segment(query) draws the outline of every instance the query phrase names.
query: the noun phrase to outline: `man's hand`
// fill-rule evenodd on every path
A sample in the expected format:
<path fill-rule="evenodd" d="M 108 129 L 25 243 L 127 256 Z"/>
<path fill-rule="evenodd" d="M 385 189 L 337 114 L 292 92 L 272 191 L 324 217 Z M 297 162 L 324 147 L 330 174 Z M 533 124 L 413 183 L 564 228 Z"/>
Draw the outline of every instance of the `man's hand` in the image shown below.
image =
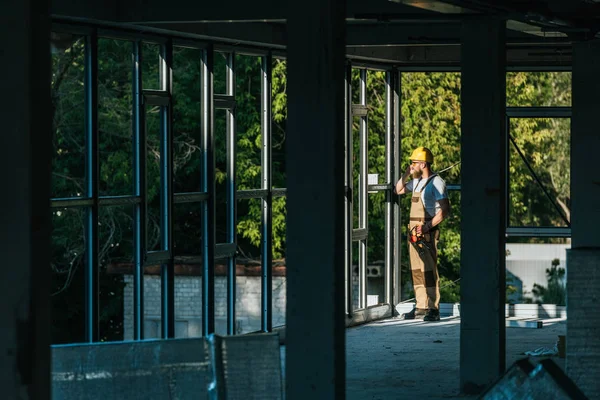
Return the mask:
<path fill-rule="evenodd" d="M 422 225 L 418 225 L 416 228 L 416 232 L 418 235 L 422 235 L 428 233 L 430 230 L 431 229 L 430 222 L 427 222 Z"/>
<path fill-rule="evenodd" d="M 397 183 L 394 187 L 394 192 L 396 195 L 400 195 L 406 193 L 405 184 L 406 179 L 411 175 L 412 171 L 412 164 L 407 167 L 407 168 L 404 174 Z"/>

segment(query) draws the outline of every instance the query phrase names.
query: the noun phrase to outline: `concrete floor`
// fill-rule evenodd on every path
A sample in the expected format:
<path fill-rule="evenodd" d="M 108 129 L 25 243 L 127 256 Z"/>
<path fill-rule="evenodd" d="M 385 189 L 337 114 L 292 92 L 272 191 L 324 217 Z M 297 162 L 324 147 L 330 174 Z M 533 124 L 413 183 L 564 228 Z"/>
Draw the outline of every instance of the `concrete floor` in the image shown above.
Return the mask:
<path fill-rule="evenodd" d="M 421 321 L 405 321 L 397 319 L 387 319 L 347 329 L 347 384 L 346 399 L 351 400 L 402 400 L 476 399 L 478 396 L 463 396 L 459 394 L 459 353 L 460 321 L 459 317 L 448 317 L 437 323 L 425 323 Z M 564 335 L 566 331 L 566 320 L 544 320 L 544 327 L 540 329 L 522 328 L 506 328 L 507 336 L 506 366 L 509 367 L 517 360 L 526 356 L 522 353 L 542 347 L 552 348 L 560 335 Z M 564 369 L 564 359 L 552 357 L 556 364 Z M 282 361 L 285 366 L 285 347 L 282 347 Z M 531 357 L 535 363 L 544 357 Z"/>
<path fill-rule="evenodd" d="M 456 317 L 444 318 L 438 323 L 425 323 L 421 321 L 404 321 L 396 319 L 391 319 L 347 329 L 347 400 L 426 399 L 430 400 L 458 398 L 463 399 L 478 398 L 474 396 L 460 396 L 459 391 L 459 353 L 460 319 Z M 553 347 L 559 336 L 566 333 L 566 320 L 547 320 L 542 329 L 520 328 L 507 328 L 507 345 L 506 364 L 509 368 L 516 360 L 525 357 L 524 352 L 534 350 L 540 347 Z M 564 368 L 564 359 L 551 357 L 558 365 Z M 532 357 L 537 361 L 543 357 Z"/>

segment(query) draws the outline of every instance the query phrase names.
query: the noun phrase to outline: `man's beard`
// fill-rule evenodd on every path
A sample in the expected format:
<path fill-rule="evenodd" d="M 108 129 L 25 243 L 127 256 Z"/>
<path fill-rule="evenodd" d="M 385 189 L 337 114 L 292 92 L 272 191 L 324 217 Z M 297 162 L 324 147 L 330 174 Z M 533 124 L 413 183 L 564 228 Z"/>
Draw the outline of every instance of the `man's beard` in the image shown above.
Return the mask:
<path fill-rule="evenodd" d="M 418 179 L 422 176 L 423 172 L 422 170 L 420 171 L 413 171 L 412 175 L 413 177 L 413 179 Z"/>

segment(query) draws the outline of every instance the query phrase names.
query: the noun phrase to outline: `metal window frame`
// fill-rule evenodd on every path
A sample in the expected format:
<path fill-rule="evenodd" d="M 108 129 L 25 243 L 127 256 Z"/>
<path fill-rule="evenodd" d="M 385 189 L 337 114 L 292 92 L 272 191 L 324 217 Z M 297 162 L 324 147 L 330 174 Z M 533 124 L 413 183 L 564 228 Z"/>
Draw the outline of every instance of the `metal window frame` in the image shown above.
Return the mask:
<path fill-rule="evenodd" d="M 261 231 L 261 328 L 263 332 L 271 332 L 273 328 L 272 293 L 272 202 L 273 195 L 272 188 L 272 63 L 272 55 L 270 51 L 268 54 L 262 56 L 261 75 L 261 136 L 262 141 L 261 154 L 261 170 L 262 192 L 267 194 L 262 198 Z"/>
<path fill-rule="evenodd" d="M 146 204 L 147 191 L 146 184 L 146 158 L 144 154 L 146 147 L 146 137 L 145 130 L 141 127 L 145 125 L 145 115 L 141 111 L 143 102 L 142 71 L 142 62 L 143 58 L 141 41 L 133 42 L 132 82 L 133 116 L 132 120 L 134 165 L 134 194 L 142 200 L 134 206 L 134 263 L 133 308 L 134 312 L 133 331 L 133 340 L 144 340 L 144 281 L 143 277 L 144 271 L 144 261 L 146 249 L 146 217 L 147 213 Z"/>
<path fill-rule="evenodd" d="M 98 226 L 99 210 L 98 206 L 99 188 L 99 167 L 98 102 L 98 40 L 97 31 L 85 36 L 84 75 L 85 109 L 86 163 L 85 171 L 86 183 L 86 196 L 93 200 L 93 204 L 86 208 L 85 235 L 86 248 L 85 289 L 85 340 L 90 343 L 99 341 L 99 249 Z"/>
<path fill-rule="evenodd" d="M 505 237 L 554 237 L 567 238 L 571 237 L 571 227 L 525 226 L 513 226 L 509 224 L 510 212 L 510 149 L 511 145 L 510 122 L 511 119 L 527 118 L 529 119 L 534 118 L 570 119 L 572 115 L 572 110 L 570 106 L 527 107 L 520 107 L 506 106 L 505 147 L 506 167 L 505 176 L 505 196 L 506 200 L 505 221 Z M 546 193 L 545 189 L 542 185 L 541 189 Z"/>
<path fill-rule="evenodd" d="M 386 195 L 385 214 L 385 241 L 384 252 L 385 256 L 384 289 L 384 302 L 391 305 L 393 301 L 393 285 L 395 273 L 393 266 L 394 258 L 394 219 L 393 188 L 395 176 L 394 137 L 395 114 L 394 109 L 395 92 L 394 92 L 396 76 L 395 71 L 389 70 L 386 73 L 386 92 L 385 141 L 386 183 L 387 188 L 385 190 Z"/>
<path fill-rule="evenodd" d="M 236 184 L 236 144 L 237 140 L 236 129 L 236 112 L 234 103 L 232 107 L 227 109 L 226 113 L 227 117 L 226 129 L 227 163 L 227 190 L 226 194 L 227 200 L 227 239 L 228 243 L 237 246 L 237 213 Z M 227 334 L 231 335 L 235 334 L 236 320 L 236 254 L 234 253 L 227 258 Z M 227 52 L 226 79 L 226 94 L 232 98 L 235 103 L 236 87 L 235 60 L 235 52 Z"/>
<path fill-rule="evenodd" d="M 367 272 L 368 236 L 368 121 L 367 94 L 367 68 L 356 68 L 359 72 L 359 104 L 352 104 L 352 71 L 354 67 L 354 63 L 348 62 L 347 81 L 348 108 L 347 131 L 347 155 L 346 170 L 347 187 L 350 194 L 350 217 L 346 217 L 346 221 L 351 223 L 348 230 L 351 236 L 351 242 L 358 242 L 358 302 L 356 310 L 361 310 L 367 308 L 367 295 L 368 291 Z M 355 116 L 359 118 L 359 160 L 358 195 L 358 228 L 354 229 L 353 220 L 354 206 L 354 181 L 353 176 L 354 168 L 353 157 L 354 135 L 353 124 Z M 346 289 L 349 293 L 347 306 L 349 315 L 353 314 L 354 306 L 352 299 L 352 249 L 350 244 L 347 250 L 347 261 L 350 265 L 346 267 L 349 281 Z"/>
<path fill-rule="evenodd" d="M 208 200 L 203 202 L 202 213 L 202 250 L 203 262 L 202 287 L 202 335 L 205 337 L 215 332 L 215 292 L 214 288 L 215 276 L 215 250 L 216 238 L 215 215 L 216 211 L 215 188 L 214 115 L 213 92 L 214 47 L 210 46 L 203 51 L 201 77 L 202 81 L 201 90 L 202 130 L 202 166 L 202 184 L 203 192 L 208 193 Z"/>
<path fill-rule="evenodd" d="M 392 112 L 392 138 L 393 176 L 393 185 L 401 178 L 400 161 L 401 149 L 401 73 L 397 68 L 393 68 L 392 73 L 394 78 L 392 82 L 391 91 L 392 91 L 391 98 L 393 101 L 391 112 Z M 401 261 L 402 257 L 401 250 L 402 231 L 401 230 L 402 217 L 399 196 L 395 195 L 393 205 L 393 213 L 392 220 L 393 222 L 392 231 L 394 246 L 394 253 L 392 270 L 394 275 L 390 277 L 390 284 L 393 285 L 392 294 L 392 308 L 401 301 L 402 288 L 401 271 Z"/>
<path fill-rule="evenodd" d="M 352 125 L 353 123 L 352 110 L 352 64 L 347 61 L 345 69 L 345 89 L 344 93 L 345 99 L 344 115 L 345 133 L 344 139 L 345 153 L 345 163 L 344 180 L 345 190 L 344 211 L 345 233 L 345 310 L 347 317 L 351 318 L 353 311 L 353 303 L 352 299 L 353 295 L 352 260 L 353 241 L 352 237 L 353 229 L 353 137 Z"/>
<path fill-rule="evenodd" d="M 271 109 L 272 57 L 286 58 L 282 49 L 219 43 L 215 40 L 157 30 L 137 31 L 120 26 L 79 24 L 72 21 L 53 22 L 54 30 L 82 34 L 86 39 L 86 178 L 87 192 L 85 197 L 51 199 L 51 208 L 86 207 L 86 261 L 86 340 L 98 341 L 98 243 L 97 220 L 99 206 L 134 205 L 134 340 L 144 339 L 143 325 L 144 305 L 143 287 L 144 265 L 161 262 L 161 329 L 163 337 L 174 337 L 174 286 L 172 243 L 172 206 L 176 203 L 198 202 L 202 204 L 202 260 L 203 264 L 202 331 L 204 336 L 215 331 L 214 263 L 216 258 L 228 258 L 228 333 L 235 333 L 235 288 L 236 200 L 241 199 L 260 198 L 262 203 L 261 228 L 261 331 L 272 331 L 272 198 L 286 196 L 286 188 L 272 188 Z M 365 308 L 367 290 L 366 273 L 368 230 L 368 190 L 386 191 L 386 245 L 385 302 L 398 303 L 401 297 L 400 266 L 401 213 L 397 196 L 393 196 L 393 186 L 400 173 L 398 163 L 401 143 L 400 120 L 401 72 L 460 72 L 460 68 L 452 66 L 409 66 L 347 57 L 346 110 L 346 215 L 346 280 L 347 314 L 352 315 L 352 241 L 359 241 L 359 263 L 363 266 L 359 280 L 362 287 L 359 304 Z M 99 36 L 131 41 L 133 49 L 132 73 L 135 190 L 132 196 L 99 196 L 98 187 L 97 42 Z M 202 139 L 202 192 L 172 193 L 172 116 L 171 103 L 173 46 L 194 48 L 202 51 L 201 77 Z M 235 186 L 235 79 L 233 64 L 236 53 L 262 57 L 261 129 L 262 133 L 261 166 L 261 189 L 236 191 Z M 146 142 L 145 118 L 141 110 L 149 102 L 163 108 L 161 125 L 164 160 L 161 169 L 163 251 L 147 252 L 145 243 L 147 211 L 146 162 L 144 155 Z M 366 69 L 386 72 L 386 183 L 382 185 L 367 185 L 367 145 Z M 216 244 L 215 226 L 216 212 L 215 191 L 214 108 L 228 109 L 228 146 L 230 177 L 227 196 L 229 202 L 228 239 L 230 243 Z M 161 90 L 143 90 L 141 42 L 159 43 L 165 64 L 161 73 Z M 361 117 L 361 177 L 359 188 L 360 229 L 353 230 L 352 129 L 353 113 Z M 226 95 L 214 95 L 214 48 L 228 53 L 232 57 L 228 74 L 229 87 Z M 570 107 L 508 108 L 507 117 L 570 117 Z M 507 227 L 506 236 L 539 236 L 568 237 L 571 230 L 564 228 L 540 227 Z M 351 74 L 353 66 L 361 68 L 361 100 L 359 105 L 351 105 Z M 567 71 L 571 68 L 521 67 L 508 67 L 506 71 Z M 449 190 L 460 190 L 460 185 L 449 185 Z"/>

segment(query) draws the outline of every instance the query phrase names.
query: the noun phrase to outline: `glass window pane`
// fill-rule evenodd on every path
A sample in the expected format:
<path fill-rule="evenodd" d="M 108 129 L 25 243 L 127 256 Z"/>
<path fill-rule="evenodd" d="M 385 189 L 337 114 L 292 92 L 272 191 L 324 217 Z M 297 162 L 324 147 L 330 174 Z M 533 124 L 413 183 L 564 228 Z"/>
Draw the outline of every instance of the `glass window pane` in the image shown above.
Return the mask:
<path fill-rule="evenodd" d="M 566 274 L 566 252 L 571 247 L 569 238 L 545 238 L 509 237 L 506 243 L 506 289 L 507 303 L 512 304 L 526 303 L 553 304 L 560 306 L 565 306 L 566 300 L 565 284 Z"/>
<path fill-rule="evenodd" d="M 229 110 L 220 109 L 216 109 L 214 113 L 214 132 L 215 154 L 215 186 L 216 190 L 215 194 L 216 210 L 216 243 L 227 243 L 227 184 L 228 161 L 227 142 L 227 120 L 230 114 Z"/>
<path fill-rule="evenodd" d="M 287 83 L 286 60 L 273 59 L 272 82 L 272 164 L 272 185 L 276 188 L 286 188 L 285 159 L 285 146 L 286 134 L 287 112 Z"/>
<path fill-rule="evenodd" d="M 242 267 L 236 275 L 236 313 L 238 333 L 258 332 L 261 328 L 261 294 L 262 290 L 261 277 L 261 252 L 262 226 L 261 222 L 262 210 L 262 200 L 258 199 L 238 200 L 238 220 L 237 227 L 239 256 L 236 263 Z"/>
<path fill-rule="evenodd" d="M 367 260 L 367 306 L 376 305 L 385 301 L 385 288 L 384 284 L 385 266 L 385 241 L 386 196 L 385 192 L 377 192 L 369 194 L 368 199 L 368 223 Z"/>
<path fill-rule="evenodd" d="M 84 90 L 85 72 L 84 66 L 85 40 L 82 36 L 52 33 L 52 76 L 51 87 L 53 124 L 52 129 L 53 136 L 52 171 L 51 196 L 55 198 L 85 196 L 85 151 L 86 145 L 85 122 L 85 94 Z"/>
<path fill-rule="evenodd" d="M 440 277 L 440 303 L 460 303 L 460 271 L 461 249 L 460 227 L 461 219 L 461 195 L 460 191 L 449 191 L 449 199 L 451 207 L 451 212 L 449 217 L 443 221 L 440 227 L 440 239 L 438 243 L 438 273 Z M 405 239 L 404 243 L 407 244 Z"/>
<path fill-rule="evenodd" d="M 227 78 L 228 63 L 229 53 L 215 52 L 214 55 L 213 78 L 213 90 L 215 94 L 227 94 L 226 78 Z"/>
<path fill-rule="evenodd" d="M 563 106 L 571 106 L 571 87 L 572 77 L 571 72 L 508 72 L 506 76 L 506 94 L 508 106 L 522 107 Z"/>
<path fill-rule="evenodd" d="M 85 342 L 85 287 L 86 249 L 85 232 L 86 208 L 61 208 L 52 210 L 51 262 L 52 276 L 51 302 L 52 308 L 52 324 L 51 339 L 53 344 Z"/>
<path fill-rule="evenodd" d="M 566 276 L 568 267 L 566 260 L 567 250 L 571 248 L 570 239 L 562 238 L 543 238 L 509 237 L 506 244 L 506 315 L 512 319 L 523 320 L 545 319 L 544 324 L 545 329 L 551 324 L 552 336 L 548 338 L 548 347 L 557 340 L 557 336 L 567 335 L 566 312 Z M 506 329 L 506 362 L 509 366 L 522 357 L 523 351 L 536 349 L 537 344 L 531 340 L 524 340 L 522 329 Z"/>
<path fill-rule="evenodd" d="M 201 96 L 201 68 L 202 50 L 189 48 L 174 47 L 173 54 L 173 149 L 174 164 L 173 168 L 174 192 L 196 192 L 201 191 L 201 110 L 200 106 Z"/>
<path fill-rule="evenodd" d="M 98 41 L 98 115 L 99 137 L 99 155 L 100 173 L 99 192 L 101 196 L 120 195 L 132 195 L 134 188 L 132 117 L 132 42 L 101 38 Z"/>
<path fill-rule="evenodd" d="M 161 138 L 161 106 L 146 106 L 145 115 L 147 144 L 146 151 L 146 170 L 147 200 L 148 204 L 146 225 L 147 243 L 147 251 L 155 251 L 163 249 L 162 243 L 161 224 L 161 207 L 162 203 L 161 188 L 161 173 L 160 168 L 161 164 L 162 152 L 160 140 Z"/>
<path fill-rule="evenodd" d="M 352 154 L 353 186 L 352 190 L 353 198 L 353 228 L 356 229 L 360 228 L 359 219 L 359 215 L 360 211 L 359 207 L 360 191 L 361 191 L 360 186 L 361 182 L 360 178 L 361 162 L 361 152 L 360 154 L 361 146 L 360 147 L 361 139 L 360 131 L 361 121 L 361 117 L 353 117 L 352 136 L 353 145 Z"/>
<path fill-rule="evenodd" d="M 460 142 L 461 136 L 460 91 L 461 84 L 460 73 L 438 72 L 401 72 L 401 127 L 402 131 L 401 156 L 399 163 L 400 172 L 404 173 L 409 164 L 409 156 L 415 148 L 421 146 L 429 147 L 434 155 L 433 171 L 438 172 L 447 184 L 460 184 Z M 457 302 L 459 298 L 460 288 L 460 191 L 448 191 L 452 211 L 450 217 L 440 225 L 440 240 L 438 244 L 438 270 L 440 277 L 440 286 L 441 302 Z M 401 300 L 406 300 L 414 297 L 406 237 L 406 227 L 402 227 Z M 410 208 L 410 195 L 405 195 L 400 197 L 402 214 L 408 215 Z"/>
<path fill-rule="evenodd" d="M 133 290 L 125 290 L 126 285 L 131 282 L 134 256 L 133 205 L 113 207 L 101 207 L 99 211 L 98 229 L 99 243 L 99 266 L 100 270 L 99 283 L 99 307 L 100 313 L 99 317 L 100 341 L 124 341 L 126 325 L 128 329 L 133 329 Z"/>
<path fill-rule="evenodd" d="M 438 171 L 447 184 L 459 184 L 461 171 L 460 160 L 461 117 L 460 112 L 460 73 L 436 72 L 401 73 L 401 108 L 402 130 L 401 157 L 398 163 L 402 174 L 409 165 L 409 156 L 416 147 L 424 146 L 430 149 L 434 156 L 433 171 Z"/>
<path fill-rule="evenodd" d="M 176 257 L 184 258 L 187 256 L 198 256 L 202 254 L 202 211 L 203 203 L 199 202 L 195 203 L 178 203 L 173 205 L 173 239 L 174 253 Z"/>
<path fill-rule="evenodd" d="M 352 306 L 354 310 L 359 308 L 359 241 L 353 241 L 352 244 Z"/>
<path fill-rule="evenodd" d="M 236 177 L 238 190 L 261 188 L 262 183 L 261 174 L 261 152 L 262 146 L 261 123 L 261 115 L 262 105 L 261 101 L 262 73 L 262 57 L 236 55 L 236 136 L 237 140 L 236 153 Z"/>
<path fill-rule="evenodd" d="M 281 326 L 285 325 L 286 309 L 286 221 L 287 212 L 285 196 L 272 199 L 272 273 L 273 277 L 272 290 L 272 299 L 273 327 Z"/>
<path fill-rule="evenodd" d="M 352 102 L 352 104 L 356 105 L 361 104 L 360 97 L 360 69 L 352 68 L 351 79 Z"/>
<path fill-rule="evenodd" d="M 173 241 L 175 260 L 175 337 L 181 338 L 190 337 L 202 337 L 202 262 L 200 258 L 202 254 L 202 226 L 201 214 L 203 202 L 193 203 L 174 204 L 173 209 Z"/>
<path fill-rule="evenodd" d="M 516 144 L 509 143 L 509 226 L 567 226 L 565 219 L 570 219 L 570 118 L 515 118 L 510 120 L 510 133 Z M 550 197 L 546 196 L 543 189 L 528 168 L 527 163 L 531 167 L 548 193 Z M 522 155 L 517 151 L 517 146 Z"/>
<path fill-rule="evenodd" d="M 160 53 L 160 45 L 158 44 L 144 42 L 141 49 L 142 51 L 142 89 L 150 89 L 155 90 L 162 89 L 160 77 L 160 66 L 162 59 Z"/>
<path fill-rule="evenodd" d="M 373 71 L 369 70 L 367 73 L 367 93 L 368 115 L 367 123 L 368 127 L 368 174 L 377 174 L 377 180 L 373 183 L 378 184 L 384 184 L 386 177 L 385 147 L 386 141 L 386 73 L 381 71 Z"/>

